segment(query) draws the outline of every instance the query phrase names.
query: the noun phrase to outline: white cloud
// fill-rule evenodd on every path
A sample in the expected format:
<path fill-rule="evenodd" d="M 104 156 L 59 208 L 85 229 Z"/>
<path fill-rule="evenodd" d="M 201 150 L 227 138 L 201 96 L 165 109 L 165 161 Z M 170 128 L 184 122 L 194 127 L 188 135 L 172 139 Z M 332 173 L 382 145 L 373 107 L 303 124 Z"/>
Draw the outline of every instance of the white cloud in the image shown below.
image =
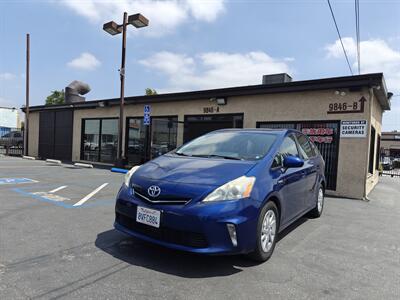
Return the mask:
<path fill-rule="evenodd" d="M 168 86 L 157 90 L 164 91 L 180 91 L 246 85 L 260 84 L 262 80 L 262 75 L 275 73 L 290 72 L 290 69 L 285 59 L 279 59 L 273 58 L 264 52 L 252 52 L 241 54 L 239 53 L 233 54 L 221 52 L 211 52 L 203 53 L 193 57 L 182 54 L 177 54 L 163 51 L 155 54 L 138 62 L 148 68 L 167 76 Z"/>
<path fill-rule="evenodd" d="M 390 47 L 386 41 L 379 39 L 370 39 L 372 40 L 361 41 L 360 44 L 361 72 L 362 73 L 383 72 L 387 83 L 388 89 L 394 91 L 400 91 L 400 52 Z M 353 70 L 357 70 L 357 54 L 356 43 L 353 38 L 347 37 L 342 39 L 344 46 L 352 63 Z M 343 58 L 343 52 L 339 40 L 336 40 L 333 44 L 327 45 L 325 49 L 329 58 Z"/>
<path fill-rule="evenodd" d="M 75 0 L 63 0 L 59 2 L 72 10 L 79 15 L 84 17 L 97 24 L 113 20 L 118 23 L 122 23 L 122 15 L 124 11 L 131 13 L 141 13 L 150 20 L 150 27 L 139 30 L 132 30 L 128 32 L 142 32 L 145 34 L 157 36 L 170 32 L 179 25 L 192 18 L 199 21 L 212 22 L 224 11 L 224 4 L 225 0 L 136 0 L 116 0 L 112 1 L 86 0 L 79 1 Z"/>
<path fill-rule="evenodd" d="M 74 59 L 67 63 L 69 67 L 81 70 L 85 70 L 90 71 L 95 69 L 101 65 L 101 63 L 95 56 L 90 53 L 86 52 L 84 52 L 78 57 Z"/>
<path fill-rule="evenodd" d="M 361 73 L 383 72 L 387 84 L 388 90 L 396 94 L 400 94 L 400 52 L 394 49 L 385 41 L 381 39 L 370 39 L 372 40 L 360 41 Z M 400 107 L 399 98 L 395 96 L 392 100 L 392 107 L 391 111 L 384 114 L 383 123 L 383 129 L 386 130 L 400 129 L 399 117 Z M 343 39 L 344 46 L 348 54 L 349 59 L 353 61 L 352 66 L 355 71 L 357 67 L 356 44 L 353 38 L 347 37 Z M 339 58 L 343 59 L 343 51 L 339 39 L 332 44 L 326 46 L 327 56 L 330 58 Z"/>
<path fill-rule="evenodd" d="M 211 0 L 187 0 L 187 4 L 189 8 L 191 14 L 198 20 L 211 22 L 215 20 L 218 16 L 220 13 L 224 11 L 224 2 L 226 1 L 220 0 L 215 1 Z"/>
<path fill-rule="evenodd" d="M 7 72 L 3 72 L 5 73 L 0 73 L 0 80 L 11 80 L 15 78 L 16 76 L 14 74 Z"/>

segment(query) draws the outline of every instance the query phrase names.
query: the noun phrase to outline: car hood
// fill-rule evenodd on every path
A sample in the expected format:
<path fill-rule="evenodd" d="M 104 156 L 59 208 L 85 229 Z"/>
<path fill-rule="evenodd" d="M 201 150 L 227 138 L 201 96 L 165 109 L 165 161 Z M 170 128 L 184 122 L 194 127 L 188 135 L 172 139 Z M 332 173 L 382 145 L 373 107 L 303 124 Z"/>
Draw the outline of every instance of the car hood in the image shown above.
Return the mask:
<path fill-rule="evenodd" d="M 178 183 L 219 186 L 227 182 L 244 175 L 257 163 L 254 161 L 239 161 L 224 159 L 189 157 L 178 157 L 171 155 L 164 155 L 153 160 L 145 164 L 138 169 L 134 176 L 159 181 L 168 181 Z"/>

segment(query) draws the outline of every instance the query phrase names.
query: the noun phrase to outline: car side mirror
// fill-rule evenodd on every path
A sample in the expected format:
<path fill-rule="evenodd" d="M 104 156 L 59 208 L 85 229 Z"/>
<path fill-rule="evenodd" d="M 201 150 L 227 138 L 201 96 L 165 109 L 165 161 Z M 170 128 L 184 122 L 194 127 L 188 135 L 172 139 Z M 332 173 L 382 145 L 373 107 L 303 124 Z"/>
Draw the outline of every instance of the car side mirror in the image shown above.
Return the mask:
<path fill-rule="evenodd" d="M 283 165 L 285 169 L 292 168 L 298 168 L 303 166 L 304 165 L 304 161 L 300 158 L 295 156 L 288 156 L 284 158 Z"/>

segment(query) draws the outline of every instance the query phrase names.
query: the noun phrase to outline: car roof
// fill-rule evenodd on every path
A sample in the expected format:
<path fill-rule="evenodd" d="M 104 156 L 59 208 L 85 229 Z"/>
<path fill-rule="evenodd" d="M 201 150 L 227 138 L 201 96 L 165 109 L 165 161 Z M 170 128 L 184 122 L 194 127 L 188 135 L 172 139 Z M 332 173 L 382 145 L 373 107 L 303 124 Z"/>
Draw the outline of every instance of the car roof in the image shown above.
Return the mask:
<path fill-rule="evenodd" d="M 301 133 L 297 130 L 291 129 L 286 129 L 268 128 L 229 128 L 225 129 L 221 129 L 213 131 L 211 132 L 256 132 L 260 133 L 261 132 L 279 135 L 285 135 L 288 133 L 292 132 Z"/>

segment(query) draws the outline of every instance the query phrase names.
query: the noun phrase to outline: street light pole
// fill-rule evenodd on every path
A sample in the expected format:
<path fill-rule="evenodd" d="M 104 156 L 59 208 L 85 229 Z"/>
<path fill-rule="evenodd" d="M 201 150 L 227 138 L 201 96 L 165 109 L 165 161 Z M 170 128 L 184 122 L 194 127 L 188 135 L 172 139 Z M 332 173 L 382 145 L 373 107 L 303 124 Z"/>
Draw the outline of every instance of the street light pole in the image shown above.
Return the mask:
<path fill-rule="evenodd" d="M 118 146 L 117 165 L 122 168 L 126 163 L 125 152 L 123 148 L 123 141 L 124 119 L 124 98 L 125 76 L 125 71 L 126 49 L 126 32 L 127 18 L 127 14 L 125 11 L 123 16 L 122 33 L 122 53 L 120 73 L 120 101 L 119 124 L 119 133 Z"/>
<path fill-rule="evenodd" d="M 127 25 L 131 24 L 137 28 L 140 28 L 148 26 L 149 22 L 147 18 L 140 14 L 136 14 L 128 16 L 126 12 L 124 12 L 122 25 L 119 25 L 113 21 L 103 24 L 103 30 L 112 35 L 116 35 L 122 32 L 122 53 L 120 73 L 120 80 L 121 84 L 120 91 L 120 109 L 119 116 L 118 139 L 118 147 L 116 164 L 118 167 L 122 167 L 126 164 L 126 160 L 125 153 L 123 146 L 124 117 L 124 97 L 125 75 L 125 68 L 126 46 L 126 29 Z"/>

